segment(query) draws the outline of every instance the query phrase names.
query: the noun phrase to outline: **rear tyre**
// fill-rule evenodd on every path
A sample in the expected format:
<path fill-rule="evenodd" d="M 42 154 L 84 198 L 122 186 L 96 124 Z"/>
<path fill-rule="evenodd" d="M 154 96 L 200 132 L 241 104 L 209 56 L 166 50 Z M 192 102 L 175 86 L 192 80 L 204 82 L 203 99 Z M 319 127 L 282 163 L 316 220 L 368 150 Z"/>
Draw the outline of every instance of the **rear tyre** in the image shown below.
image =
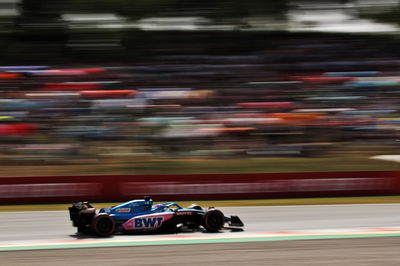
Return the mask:
<path fill-rule="evenodd" d="M 223 226 L 225 222 L 225 218 L 222 212 L 218 210 L 214 209 L 208 211 L 204 214 L 203 221 L 203 227 L 209 232 L 218 232 Z"/>
<path fill-rule="evenodd" d="M 98 215 L 93 218 L 91 225 L 92 229 L 96 235 L 104 237 L 109 236 L 114 232 L 115 228 L 115 221 L 108 215 Z"/>

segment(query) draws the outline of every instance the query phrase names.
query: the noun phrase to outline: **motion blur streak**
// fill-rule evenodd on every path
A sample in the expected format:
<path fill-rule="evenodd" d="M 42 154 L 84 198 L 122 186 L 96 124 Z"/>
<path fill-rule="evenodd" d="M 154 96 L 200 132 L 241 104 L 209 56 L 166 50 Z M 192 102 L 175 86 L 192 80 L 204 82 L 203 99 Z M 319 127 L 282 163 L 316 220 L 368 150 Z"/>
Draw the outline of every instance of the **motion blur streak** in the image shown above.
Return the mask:
<path fill-rule="evenodd" d="M 298 192 L 324 196 L 336 193 L 353 196 L 359 193 L 397 194 L 397 178 L 372 177 L 367 180 L 355 177 L 355 172 L 399 170 L 400 120 L 400 0 L 274 0 L 218 0 L 117 0 L 0 0 L 0 159 L 1 169 L 0 204 L 20 198 L 32 203 L 46 197 L 48 201 L 90 197 L 99 201 L 116 199 L 106 197 L 118 192 L 119 196 L 130 197 L 140 188 L 167 197 L 185 198 L 187 190 L 195 196 L 215 196 L 239 198 L 240 193 L 253 196 L 257 191 Z M 319 264 L 368 265 L 399 264 L 397 237 L 361 243 L 355 240 L 280 244 L 257 243 L 245 245 L 182 246 L 178 247 L 119 249 L 61 251 L 50 254 L 45 252 L 0 253 L 1 263 L 13 265 L 109 264 L 118 265 L 201 264 L 241 265 L 245 264 L 306 265 Z M 12 213 L 20 219 L 0 226 L 0 237 L 17 241 L 32 237 L 69 238 L 72 233 L 70 225 L 49 221 L 42 212 L 37 220 L 23 213 Z M 357 228 L 371 222 L 384 226 L 399 226 L 398 209 L 386 214 L 375 207 L 366 215 L 358 215 L 362 208 L 343 213 L 329 213 L 306 226 L 313 228 L 344 220 Z M 318 180 L 305 177 L 290 181 L 289 185 L 259 182 L 247 173 L 318 173 L 324 174 Z M 214 174 L 246 173 L 241 182 L 220 182 L 202 177 L 177 184 L 171 183 L 175 174 L 203 173 Z M 291 222 L 289 230 L 310 217 L 279 215 L 277 223 L 270 223 L 275 210 L 271 210 L 266 217 L 257 219 L 263 229 Z M 328 178 L 325 172 L 352 171 L 347 178 Z M 143 178 L 136 181 L 124 176 L 124 182 L 112 182 L 118 173 Z M 34 181 L 14 178 L 12 182 L 10 176 L 29 176 Z M 163 175 L 159 184 L 154 183 L 155 174 Z M 45 176 L 51 179 L 41 184 L 36 181 Z M 152 182 L 151 186 L 137 186 L 145 181 Z M 84 181 L 89 174 L 97 181 Z M 244 223 L 254 215 L 248 212 Z M 66 179 L 57 183 L 60 174 Z"/>
<path fill-rule="evenodd" d="M 271 3 L 267 1 L 187 1 L 97 1 L 87 0 L 69 1 L 3 0 L 0 4 L 0 35 L 4 36 L 0 42 L 0 54 L 5 65 L 0 67 L 0 162 L 4 165 L 110 164 L 169 159 L 215 159 L 269 157 L 300 157 L 311 158 L 343 156 L 361 156 L 365 158 L 396 153 L 398 149 L 400 66 L 398 32 L 399 2 L 387 0 L 376 3 L 369 1 L 296 1 L 282 0 Z"/>
<path fill-rule="evenodd" d="M 398 261 L 398 237 L 373 237 L 375 238 L 295 241 L 232 243 L 219 244 L 173 245 L 134 247 L 121 247 L 89 249 L 71 249 L 40 251 L 1 252 L 0 256 L 7 265 L 69 265 L 73 263 L 84 263 L 88 265 L 98 265 L 106 261 L 118 265 L 152 265 L 156 264 L 171 265 L 184 261 L 196 265 L 203 265 L 206 261 L 213 265 L 218 265 L 251 263 L 253 265 L 264 265 L 266 261 L 278 265 L 309 265 L 314 263 L 328 265 L 336 265 L 341 262 L 351 262 L 351 265 L 396 265 Z M 77 238 L 72 228 L 66 211 L 58 212 L 16 212 L 0 213 L 0 220 L 1 240 L 2 244 L 15 244 L 52 242 L 61 243 L 62 241 L 79 243 L 87 241 L 104 241 L 113 242 L 135 240 L 147 241 L 166 238 L 176 238 L 184 241 L 187 237 L 226 238 L 232 238 L 244 235 L 274 231 L 283 235 L 289 232 L 309 231 L 328 235 L 341 230 L 355 233 L 370 228 L 374 230 L 381 230 L 388 226 L 397 224 L 399 204 L 391 204 L 367 205 L 288 206 L 235 208 L 222 208 L 228 212 L 234 212 L 243 217 L 246 227 L 245 232 L 230 232 L 215 234 L 194 233 L 189 236 L 167 235 L 143 235 L 117 236 L 105 239 L 91 238 Z M 28 213 L 30 219 L 24 219 Z M 336 252 L 340 252 L 341 256 L 337 256 Z M 362 227 L 357 230 L 352 227 Z"/>
<path fill-rule="evenodd" d="M 266 262 L 275 265 L 324 265 L 331 266 L 350 263 L 355 266 L 396 265 L 400 262 L 397 258 L 398 250 L 398 238 L 371 238 L 369 239 L 354 239 L 306 241 L 278 242 L 240 243 L 193 245 L 141 247 L 82 249 L 38 251 L 3 252 L 1 256 L 6 265 L 45 265 L 68 265 L 75 264 L 96 265 L 104 263 L 105 259 L 114 265 L 138 265 L 175 265 L 184 262 L 191 265 L 202 265 L 206 264 L 215 265 L 262 265 Z"/>

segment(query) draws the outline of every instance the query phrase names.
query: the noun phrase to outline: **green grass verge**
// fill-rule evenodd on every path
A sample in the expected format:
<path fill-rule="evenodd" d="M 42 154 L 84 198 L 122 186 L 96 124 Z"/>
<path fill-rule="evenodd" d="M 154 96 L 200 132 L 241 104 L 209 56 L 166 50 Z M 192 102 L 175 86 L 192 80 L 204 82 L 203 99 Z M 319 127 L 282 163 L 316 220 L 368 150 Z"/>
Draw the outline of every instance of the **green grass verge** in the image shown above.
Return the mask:
<path fill-rule="evenodd" d="M 318 205 L 341 204 L 372 204 L 395 203 L 400 203 L 400 196 L 373 196 L 369 197 L 344 197 L 322 198 L 306 198 L 284 199 L 269 199 L 247 200 L 233 200 L 199 201 L 175 201 L 180 205 L 184 207 L 188 206 L 193 203 L 196 203 L 205 207 L 226 207 L 249 206 L 275 206 L 298 205 Z M 43 211 L 66 210 L 72 204 L 30 204 L 26 205 L 0 205 L 0 211 Z M 113 203 L 92 203 L 97 208 L 107 207 L 119 204 L 120 203 L 115 202 Z"/>
<path fill-rule="evenodd" d="M 302 158 L 262 158 L 240 159 L 176 159 L 172 159 L 145 161 L 138 161 L 122 163 L 110 163 L 102 162 L 89 164 L 75 165 L 41 165 L 25 166 L 21 165 L 9 166 L 2 166 L 2 170 L 0 176 L 4 177 L 21 176 L 39 176 L 62 175 L 72 175 L 127 174 L 133 175 L 148 174 L 208 174 L 237 173 L 259 173 L 300 172 L 309 172 L 350 171 L 379 171 L 400 170 L 400 163 L 368 159 L 368 156 L 344 156 L 342 157 Z"/>

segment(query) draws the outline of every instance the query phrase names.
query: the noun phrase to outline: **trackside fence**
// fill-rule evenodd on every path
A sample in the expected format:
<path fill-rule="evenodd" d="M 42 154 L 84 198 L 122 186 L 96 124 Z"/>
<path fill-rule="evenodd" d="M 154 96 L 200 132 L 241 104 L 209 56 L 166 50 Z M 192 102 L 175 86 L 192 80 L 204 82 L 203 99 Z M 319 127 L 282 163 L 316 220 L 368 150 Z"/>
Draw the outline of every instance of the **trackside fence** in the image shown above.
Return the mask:
<path fill-rule="evenodd" d="M 90 201 L 95 202 L 118 201 L 124 201 L 150 195 L 156 200 L 211 200 L 234 199 L 279 198 L 332 196 L 359 196 L 392 195 L 400 194 L 400 171 L 363 171 L 359 172 L 317 172 L 295 173 L 260 173 L 238 174 L 204 174 L 182 175 L 110 175 L 88 176 L 53 176 L 31 177 L 0 177 L 0 204 L 58 203 L 65 203 L 75 201 Z"/>

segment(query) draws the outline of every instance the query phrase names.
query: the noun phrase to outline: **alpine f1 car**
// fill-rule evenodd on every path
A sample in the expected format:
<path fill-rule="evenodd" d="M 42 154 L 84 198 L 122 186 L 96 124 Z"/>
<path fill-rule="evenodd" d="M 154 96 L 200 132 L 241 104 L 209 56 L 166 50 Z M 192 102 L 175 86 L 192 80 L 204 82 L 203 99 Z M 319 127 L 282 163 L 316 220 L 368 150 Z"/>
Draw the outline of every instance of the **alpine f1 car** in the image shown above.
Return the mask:
<path fill-rule="evenodd" d="M 153 205 L 153 201 L 149 196 L 141 200 L 132 200 L 116 206 L 108 208 L 103 208 L 98 211 L 88 202 L 81 202 L 75 203 L 69 208 L 70 218 L 74 227 L 77 227 L 78 232 L 97 235 L 105 237 L 115 234 L 142 232 L 169 232 L 173 233 L 185 230 L 202 230 L 208 232 L 217 232 L 224 228 L 239 228 L 245 226 L 238 216 L 225 216 L 221 211 L 214 208 L 205 209 L 197 205 L 192 205 L 187 208 L 183 208 L 176 203 L 170 202 Z M 224 227 L 227 223 L 228 227 Z"/>

